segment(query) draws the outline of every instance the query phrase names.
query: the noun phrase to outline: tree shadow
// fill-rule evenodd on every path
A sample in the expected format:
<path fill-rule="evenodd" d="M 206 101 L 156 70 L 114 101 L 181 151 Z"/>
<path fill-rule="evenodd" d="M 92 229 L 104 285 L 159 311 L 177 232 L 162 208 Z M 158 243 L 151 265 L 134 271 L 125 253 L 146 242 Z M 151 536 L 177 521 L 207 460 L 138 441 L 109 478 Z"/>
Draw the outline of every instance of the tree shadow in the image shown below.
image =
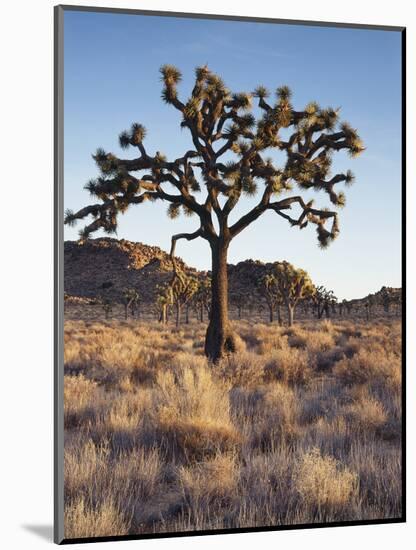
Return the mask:
<path fill-rule="evenodd" d="M 53 526 L 51 525 L 47 525 L 41 524 L 43 525 L 22 525 L 23 528 L 28 531 L 37 535 L 41 538 L 49 542 L 53 542 Z"/>

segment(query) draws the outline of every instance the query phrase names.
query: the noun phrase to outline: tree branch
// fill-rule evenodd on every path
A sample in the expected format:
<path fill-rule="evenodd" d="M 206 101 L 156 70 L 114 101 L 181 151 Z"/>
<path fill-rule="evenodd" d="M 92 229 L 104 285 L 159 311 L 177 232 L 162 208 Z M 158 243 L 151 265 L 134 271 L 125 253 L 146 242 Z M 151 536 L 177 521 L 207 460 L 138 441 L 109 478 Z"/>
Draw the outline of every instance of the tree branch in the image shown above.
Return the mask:
<path fill-rule="evenodd" d="M 180 233 L 172 236 L 171 241 L 170 258 L 172 262 L 174 273 L 177 274 L 177 265 L 175 260 L 175 256 L 176 242 L 181 239 L 185 239 L 189 241 L 193 240 L 199 237 L 205 238 L 204 235 L 203 229 L 201 226 L 198 230 L 192 233 Z"/>

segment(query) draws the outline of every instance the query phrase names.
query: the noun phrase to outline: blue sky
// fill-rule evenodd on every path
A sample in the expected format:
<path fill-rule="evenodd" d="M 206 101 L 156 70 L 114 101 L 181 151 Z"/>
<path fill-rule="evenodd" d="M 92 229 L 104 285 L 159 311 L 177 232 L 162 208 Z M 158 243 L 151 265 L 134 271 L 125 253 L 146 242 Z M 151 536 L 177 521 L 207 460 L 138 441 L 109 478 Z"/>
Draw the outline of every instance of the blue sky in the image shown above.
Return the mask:
<path fill-rule="evenodd" d="M 318 248 L 315 230 L 309 227 L 302 231 L 289 227 L 286 221 L 269 211 L 231 242 L 228 261 L 234 263 L 249 258 L 272 261 L 285 259 L 307 270 L 317 284 L 324 284 L 340 298 L 360 297 L 377 290 L 383 285 L 401 286 L 401 38 L 398 32 L 285 25 L 248 22 L 209 20 L 71 11 L 65 13 L 64 34 L 65 46 L 64 113 L 65 165 L 64 175 L 65 207 L 76 211 L 92 201 L 83 187 L 87 180 L 98 175 L 97 168 L 90 155 L 99 147 L 125 157 L 134 157 L 134 151 L 120 151 L 117 136 L 133 122 L 141 122 L 147 129 L 146 147 L 150 153 L 161 151 L 171 159 L 181 156 L 192 144 L 187 133 L 179 127 L 180 113 L 160 100 L 161 84 L 158 69 L 164 62 L 179 66 L 184 76 L 179 90 L 183 99 L 190 93 L 195 67 L 207 63 L 211 70 L 220 74 L 232 91 L 251 91 L 260 83 L 272 90 L 285 83 L 292 88 L 294 108 L 300 108 L 313 99 L 323 106 L 341 107 L 341 120 L 347 120 L 358 130 L 367 148 L 361 157 L 352 159 L 342 152 L 337 155 L 333 170 L 342 172 L 350 168 L 356 176 L 354 186 L 346 189 L 347 205 L 340 212 L 341 235 L 325 251 Z M 169 219 L 166 215 L 167 205 L 161 202 L 136 206 L 120 217 L 117 237 L 170 249 L 170 236 L 176 232 L 196 230 L 198 226 L 196 218 Z M 188 264 L 203 269 L 211 268 L 207 242 L 200 239 L 192 242 L 180 241 L 176 251 Z M 235 219 L 253 205 L 255 199 L 244 198 L 233 213 Z M 65 228 L 65 239 L 77 239 L 82 220 L 75 228 Z M 329 206 L 325 195 L 313 193 L 317 206 Z"/>

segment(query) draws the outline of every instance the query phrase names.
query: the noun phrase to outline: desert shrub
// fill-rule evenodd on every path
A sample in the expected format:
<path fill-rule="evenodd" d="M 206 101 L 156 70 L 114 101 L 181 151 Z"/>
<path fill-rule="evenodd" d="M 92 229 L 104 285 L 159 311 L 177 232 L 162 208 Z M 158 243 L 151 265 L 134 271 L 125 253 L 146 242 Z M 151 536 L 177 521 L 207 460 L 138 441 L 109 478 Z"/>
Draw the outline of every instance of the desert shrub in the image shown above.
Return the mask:
<path fill-rule="evenodd" d="M 355 430 L 359 430 L 367 434 L 373 432 L 380 430 L 385 424 L 387 420 L 387 414 L 383 404 L 365 390 L 360 393 L 353 403 L 346 408 L 345 415 L 347 419 Z"/>
<path fill-rule="evenodd" d="M 75 376 L 64 375 L 64 424 L 66 428 L 74 427 L 87 420 L 93 418 L 95 414 L 93 407 L 93 397 L 97 390 L 97 383 L 88 379 L 82 374 Z"/>
<path fill-rule="evenodd" d="M 91 439 L 83 439 L 79 438 L 76 442 L 76 445 L 66 445 L 64 452 L 64 467 L 65 495 L 66 499 L 71 499 L 80 495 L 89 493 L 93 487 L 94 480 L 105 477 L 107 461 L 110 452 L 108 445 L 96 446 Z"/>
<path fill-rule="evenodd" d="M 298 425 L 298 421 L 300 409 L 297 395 L 293 389 L 278 382 L 268 385 L 263 394 L 263 401 L 260 406 L 262 415 L 256 421 L 252 422 L 249 439 L 250 446 L 254 448 L 258 448 L 264 452 L 271 452 L 283 445 L 292 444 L 299 435 Z"/>
<path fill-rule="evenodd" d="M 178 468 L 178 480 L 184 500 L 188 508 L 209 507 L 211 512 L 217 507 L 229 506 L 232 500 L 236 498 L 237 484 L 237 475 L 238 467 L 236 463 L 236 457 L 231 454 L 223 454 L 215 456 L 209 460 L 186 467 L 182 466 Z M 206 508 L 205 513 L 209 513 Z"/>
<path fill-rule="evenodd" d="M 327 330 L 323 331 L 311 331 L 307 333 L 306 340 L 306 346 L 307 350 L 311 353 L 315 353 L 329 351 L 335 347 L 334 333 Z"/>
<path fill-rule="evenodd" d="M 216 378 L 208 368 L 198 367 L 193 370 L 189 368 L 185 368 L 175 373 L 169 371 L 158 374 L 153 406 L 145 432 L 147 443 L 157 444 L 173 459 L 180 459 L 188 461 L 199 460 L 205 457 L 215 455 L 218 451 L 225 452 L 233 449 L 240 443 L 240 436 L 231 421 L 228 388 L 225 384 Z"/>
<path fill-rule="evenodd" d="M 223 379 L 229 381 L 232 386 L 237 387 L 256 387 L 262 382 L 264 371 L 263 361 L 255 353 L 249 352 L 243 352 L 230 355 L 221 360 L 214 368 L 218 376 Z"/>
<path fill-rule="evenodd" d="M 257 344 L 256 349 L 257 353 L 261 355 L 266 355 L 271 352 L 278 350 L 282 350 L 288 348 L 288 337 L 282 333 L 282 328 L 275 326 L 270 327 L 263 325 L 258 326 L 260 327 L 256 327 L 255 332 L 257 340 Z"/>
<path fill-rule="evenodd" d="M 401 384 L 401 363 L 399 357 L 393 354 L 386 353 L 382 347 L 373 345 L 371 348 L 361 348 L 353 357 L 342 360 L 337 363 L 334 372 L 345 384 L 363 384 L 367 383 L 372 384 L 381 383 L 394 389 L 400 388 Z"/>
<path fill-rule="evenodd" d="M 303 454 L 300 458 L 294 474 L 294 482 L 297 490 L 303 502 L 309 506 L 336 508 L 345 507 L 353 498 L 357 496 L 359 487 L 357 474 L 342 466 L 338 460 L 331 456 L 322 456 L 320 450 L 315 447 Z"/>
<path fill-rule="evenodd" d="M 118 507 L 111 498 L 94 507 L 89 504 L 81 497 L 65 507 L 64 525 L 65 533 L 65 538 L 82 538 L 94 536 L 96 537 L 107 536 L 124 535 L 128 534 L 129 528 L 129 521 L 124 518 Z"/>
<path fill-rule="evenodd" d="M 303 350 L 293 349 L 285 348 L 287 349 L 278 350 L 270 354 L 265 358 L 264 373 L 264 377 L 266 381 L 277 380 L 284 382 L 291 385 L 295 384 L 300 385 L 307 383 L 312 374 L 312 370 L 309 364 L 309 359 L 308 354 Z"/>
<path fill-rule="evenodd" d="M 149 386 L 155 381 L 156 377 L 156 369 L 145 366 L 147 365 L 140 366 L 136 364 L 131 368 L 130 379 L 131 383 L 135 385 L 145 385 Z M 123 377 L 119 382 L 119 386 L 124 380 Z"/>
<path fill-rule="evenodd" d="M 110 322 L 78 321 L 65 322 L 65 509 L 69 526 L 67 536 L 99 536 L 107 532 L 142 533 L 305 523 L 320 521 L 378 519 L 401 515 L 401 407 L 400 322 L 361 323 L 338 321 L 331 326 L 313 321 L 300 322 L 292 328 L 242 321 L 234 327 L 251 349 L 228 357 L 218 365 L 208 364 L 202 353 L 205 325 L 192 323 L 175 331 L 154 322 L 121 322 L 114 319 Z"/>
<path fill-rule="evenodd" d="M 319 324 L 319 330 L 324 332 L 333 333 L 335 328 L 334 325 L 331 320 L 327 319 L 323 319 Z"/>
<path fill-rule="evenodd" d="M 317 353 L 315 357 L 315 366 L 318 371 L 331 371 L 334 365 L 339 361 L 345 358 L 345 353 L 342 347 L 337 346 L 333 348 L 326 351 L 322 351 Z"/>

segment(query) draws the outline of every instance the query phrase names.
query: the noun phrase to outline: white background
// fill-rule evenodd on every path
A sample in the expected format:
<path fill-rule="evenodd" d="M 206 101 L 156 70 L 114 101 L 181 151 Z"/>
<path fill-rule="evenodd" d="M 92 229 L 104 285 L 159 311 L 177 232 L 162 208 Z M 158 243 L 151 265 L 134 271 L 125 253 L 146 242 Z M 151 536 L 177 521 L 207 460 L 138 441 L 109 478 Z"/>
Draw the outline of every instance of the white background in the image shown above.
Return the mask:
<path fill-rule="evenodd" d="M 1 81 L 0 88 L 0 153 L 1 157 L 0 184 L 0 423 L 0 540 L 3 548 L 11 549 L 42 548 L 51 543 L 53 511 L 53 447 L 52 430 L 53 362 L 53 42 L 53 0 L 8 0 L 2 2 L 0 28 Z M 261 546 L 265 548 L 289 545 L 293 549 L 308 547 L 347 549 L 368 547 L 382 549 L 415 547 L 416 533 L 415 381 L 414 366 L 415 315 L 414 254 L 415 216 L 411 206 L 415 201 L 415 108 L 415 41 L 416 19 L 411 17 L 411 0 L 378 1 L 352 0 L 345 2 L 300 0 L 288 2 L 258 0 L 252 4 L 228 0 L 212 0 L 208 3 L 185 0 L 165 1 L 86 1 L 88 5 L 243 15 L 408 26 L 408 177 L 408 433 L 408 524 L 368 526 L 176 539 L 106 543 L 105 548 L 132 548 L 163 549 L 209 548 L 214 544 L 219 548 Z"/>

